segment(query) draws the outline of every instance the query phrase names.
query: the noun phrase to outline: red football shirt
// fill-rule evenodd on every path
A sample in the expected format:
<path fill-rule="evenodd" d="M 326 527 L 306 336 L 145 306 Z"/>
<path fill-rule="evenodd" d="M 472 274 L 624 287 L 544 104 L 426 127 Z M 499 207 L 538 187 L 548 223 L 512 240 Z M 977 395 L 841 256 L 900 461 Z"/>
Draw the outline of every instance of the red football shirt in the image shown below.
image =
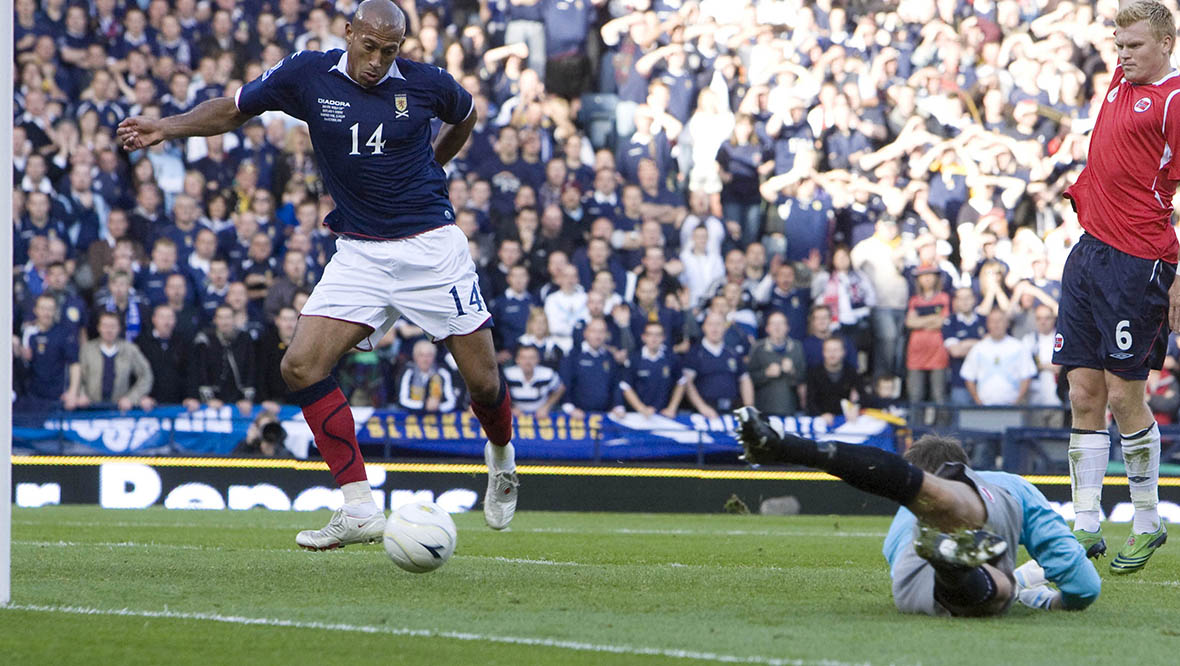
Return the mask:
<path fill-rule="evenodd" d="M 1161 259 L 1175 264 L 1180 246 L 1171 225 L 1172 199 L 1180 179 L 1180 82 L 1180 71 L 1175 70 L 1153 84 L 1132 84 L 1125 79 L 1120 65 L 1115 71 L 1092 133 L 1087 164 L 1075 184 L 1067 189 L 1066 196 L 1073 200 L 1082 227 L 1098 239 L 1128 254 L 1152 260 Z"/>

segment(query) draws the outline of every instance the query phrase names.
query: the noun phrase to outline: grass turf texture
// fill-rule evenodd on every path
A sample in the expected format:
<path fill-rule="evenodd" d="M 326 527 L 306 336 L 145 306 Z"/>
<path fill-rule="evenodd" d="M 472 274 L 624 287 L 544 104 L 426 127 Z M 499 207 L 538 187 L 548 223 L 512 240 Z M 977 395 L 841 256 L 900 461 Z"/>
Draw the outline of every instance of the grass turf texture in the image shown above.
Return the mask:
<path fill-rule="evenodd" d="M 1168 544 L 1139 575 L 1114 579 L 1101 561 L 1104 594 L 1088 612 L 1048 614 L 1016 606 L 1006 618 L 979 620 L 905 616 L 895 612 L 880 547 L 888 522 L 886 518 L 520 513 L 509 532 L 495 533 L 483 526 L 480 512 L 455 516 L 460 532 L 456 557 L 438 572 L 417 576 L 399 571 L 376 544 L 317 554 L 298 550 L 292 540 L 297 529 L 321 526 L 328 513 L 117 511 L 85 507 L 55 507 L 14 511 L 13 608 L 0 609 L 0 663 L 339 663 L 378 660 L 385 663 L 494 664 L 702 663 L 723 660 L 760 663 L 916 663 L 993 664 L 1121 663 L 1129 653 L 1141 664 L 1173 663 L 1180 641 L 1180 547 Z M 1107 539 L 1116 549 L 1129 525 L 1106 525 Z"/>

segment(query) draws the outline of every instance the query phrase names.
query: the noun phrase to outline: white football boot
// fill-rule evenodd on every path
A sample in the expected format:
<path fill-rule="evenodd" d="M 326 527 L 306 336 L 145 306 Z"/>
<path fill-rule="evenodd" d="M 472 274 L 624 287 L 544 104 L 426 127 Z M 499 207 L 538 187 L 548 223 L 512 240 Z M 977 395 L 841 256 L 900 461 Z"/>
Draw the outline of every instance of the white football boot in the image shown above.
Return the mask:
<path fill-rule="evenodd" d="M 484 502 L 485 521 L 492 529 L 501 530 L 507 527 L 513 518 L 517 502 L 517 491 L 519 483 L 515 469 L 514 448 L 511 443 L 505 445 L 508 455 L 508 461 L 498 466 L 493 459 L 493 445 L 489 441 L 485 446 L 484 456 L 488 471 L 488 484 Z"/>
<path fill-rule="evenodd" d="M 351 544 L 372 543 L 380 542 L 383 538 L 386 521 L 384 513 L 379 510 L 369 517 L 361 518 L 349 516 L 342 507 L 336 511 L 326 526 L 319 530 L 308 530 L 299 532 L 296 537 L 296 543 L 302 548 L 319 551 L 340 548 Z"/>

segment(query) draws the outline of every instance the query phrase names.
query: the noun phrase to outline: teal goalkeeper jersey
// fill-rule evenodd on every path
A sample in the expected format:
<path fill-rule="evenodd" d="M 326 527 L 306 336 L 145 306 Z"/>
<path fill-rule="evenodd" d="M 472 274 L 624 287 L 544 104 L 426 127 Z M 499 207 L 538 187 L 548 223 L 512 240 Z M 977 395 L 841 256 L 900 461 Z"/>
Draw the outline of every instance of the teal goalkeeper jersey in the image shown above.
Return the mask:
<path fill-rule="evenodd" d="M 1064 608 L 1079 610 L 1091 604 L 1099 596 L 1101 581 L 1093 565 L 1085 556 L 1084 550 L 1073 536 L 1066 523 L 1050 506 L 1043 494 L 1030 483 L 1019 476 L 1003 472 L 976 472 L 987 482 L 1007 491 L 1021 505 L 1023 518 L 1020 535 L 1020 543 L 1045 571 L 1046 578 L 1061 589 Z M 906 547 L 912 544 L 917 520 L 909 510 L 903 507 L 897 512 L 883 545 L 883 553 L 891 567 Z"/>

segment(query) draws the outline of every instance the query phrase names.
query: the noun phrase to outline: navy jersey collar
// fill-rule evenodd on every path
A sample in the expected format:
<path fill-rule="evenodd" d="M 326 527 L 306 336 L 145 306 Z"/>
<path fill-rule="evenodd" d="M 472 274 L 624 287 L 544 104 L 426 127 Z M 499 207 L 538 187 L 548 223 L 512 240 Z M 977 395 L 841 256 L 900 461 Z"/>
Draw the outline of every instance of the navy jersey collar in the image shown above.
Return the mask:
<path fill-rule="evenodd" d="M 347 72 L 347 51 L 343 51 L 339 61 L 328 71 L 335 71 L 343 75 L 351 81 L 360 85 Z M 387 72 L 374 86 L 379 85 L 390 78 L 405 79 L 398 68 L 396 58 Z"/>

